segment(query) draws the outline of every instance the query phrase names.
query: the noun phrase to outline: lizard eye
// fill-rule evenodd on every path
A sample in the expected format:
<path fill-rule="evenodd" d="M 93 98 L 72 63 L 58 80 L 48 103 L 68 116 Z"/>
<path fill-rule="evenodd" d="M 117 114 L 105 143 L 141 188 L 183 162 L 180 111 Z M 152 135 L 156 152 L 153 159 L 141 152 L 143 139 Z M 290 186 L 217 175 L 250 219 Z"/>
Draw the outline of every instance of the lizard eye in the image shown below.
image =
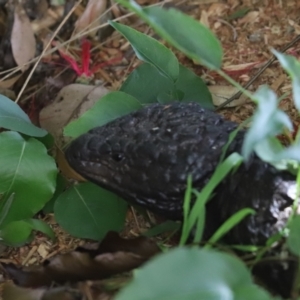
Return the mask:
<path fill-rule="evenodd" d="M 124 159 L 124 155 L 121 153 L 113 153 L 112 155 L 112 159 L 117 162 L 119 162 Z"/>

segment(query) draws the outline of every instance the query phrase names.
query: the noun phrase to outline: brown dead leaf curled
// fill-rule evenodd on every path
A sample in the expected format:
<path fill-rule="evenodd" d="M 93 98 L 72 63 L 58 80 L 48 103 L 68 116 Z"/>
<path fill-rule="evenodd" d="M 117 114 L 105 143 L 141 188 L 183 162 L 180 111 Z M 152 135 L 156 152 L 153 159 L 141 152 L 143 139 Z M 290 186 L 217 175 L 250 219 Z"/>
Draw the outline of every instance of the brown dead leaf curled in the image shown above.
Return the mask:
<path fill-rule="evenodd" d="M 66 287 L 58 287 L 49 289 L 43 288 L 35 289 L 31 289 L 19 287 L 11 283 L 6 283 L 3 288 L 2 299 L 5 300 L 74 300 L 83 299 L 83 298 L 80 292 L 70 288 Z"/>
<path fill-rule="evenodd" d="M 71 84 L 64 87 L 59 93 L 53 102 L 48 106 L 42 109 L 40 113 L 39 119 L 41 127 L 45 129 L 52 134 L 55 139 L 57 145 L 60 147 L 66 143 L 66 140 L 63 136 L 62 130 L 69 122 L 77 118 L 85 112 L 95 104 L 95 102 L 108 93 L 108 89 L 104 87 L 100 86 L 99 87 L 95 86 L 79 84 Z"/>
<path fill-rule="evenodd" d="M 121 238 L 117 232 L 110 231 L 112 232 L 108 232 L 104 239 L 101 242 L 97 250 L 97 253 L 103 253 L 121 251 L 127 252 L 131 252 L 141 256 L 149 258 L 156 254 L 160 251 L 156 243 L 150 239 L 144 236 L 142 236 L 132 239 L 127 239 Z"/>
<path fill-rule="evenodd" d="M 5 80 L 1 81 L 0 82 L 0 88 L 4 89 L 8 89 L 12 87 L 13 87 L 13 86 L 18 80 L 21 76 L 22 75 L 21 73 L 16 75 L 15 76 Z"/>
<path fill-rule="evenodd" d="M 100 16 L 105 12 L 107 5 L 107 0 L 89 0 L 84 12 L 83 13 L 79 18 L 75 24 L 75 32 L 80 32 L 84 31 L 88 29 L 89 30 L 95 27 L 96 27 L 102 23 L 104 23 L 104 19 Z M 95 31 L 89 32 L 90 37 L 91 36 L 95 36 L 97 29 Z"/>
<path fill-rule="evenodd" d="M 42 289 L 34 289 L 36 290 L 22 288 L 15 285 L 11 283 L 6 283 L 5 285 L 4 283 L 2 295 L 3 300 L 17 300 L 15 299 L 22 300 L 41 300 L 46 290 Z"/>
<path fill-rule="evenodd" d="M 98 250 L 90 250 L 82 247 L 68 253 L 57 256 L 41 265 L 20 268 L 12 264 L 3 265 L 3 267 L 16 284 L 22 287 L 32 287 L 49 286 L 54 282 L 58 283 L 84 281 L 85 280 L 100 280 L 121 273 L 126 272 L 138 267 L 151 257 L 160 252 L 158 246 L 146 237 L 140 237 L 128 240 L 119 237 L 117 233 L 110 232 L 99 245 Z"/>
<path fill-rule="evenodd" d="M 33 31 L 31 26 L 30 21 L 25 11 L 20 3 L 15 7 L 14 16 L 14 22 L 11 35 L 11 41 L 12 51 L 15 61 L 19 67 L 23 67 L 22 70 L 25 71 L 28 67 L 28 65 L 25 65 L 27 62 L 34 58 L 36 50 L 36 43 Z"/>
<path fill-rule="evenodd" d="M 240 25 L 245 24 L 253 23 L 258 22 L 259 22 L 259 13 L 260 15 L 259 11 L 250 11 L 250 12 L 246 14 L 243 18 L 241 18 L 238 22 Z"/>
<path fill-rule="evenodd" d="M 208 88 L 210 92 L 212 95 L 213 105 L 218 106 L 222 104 L 240 90 L 232 86 L 228 86 L 216 85 L 214 86 L 209 86 Z M 243 94 L 242 96 L 225 106 L 228 107 L 235 107 L 241 105 L 245 103 L 247 99 L 246 99 Z"/>

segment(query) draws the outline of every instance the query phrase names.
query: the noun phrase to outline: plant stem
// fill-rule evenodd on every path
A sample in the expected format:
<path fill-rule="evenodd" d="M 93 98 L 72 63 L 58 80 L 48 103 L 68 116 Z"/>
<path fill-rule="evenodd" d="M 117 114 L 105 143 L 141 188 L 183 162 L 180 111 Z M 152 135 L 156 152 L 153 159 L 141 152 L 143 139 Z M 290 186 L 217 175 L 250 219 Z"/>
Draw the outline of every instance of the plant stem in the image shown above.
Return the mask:
<path fill-rule="evenodd" d="M 220 69 L 218 70 L 216 70 L 216 72 L 231 84 L 239 90 L 245 95 L 251 99 L 252 101 L 256 102 L 255 99 L 255 98 L 249 91 L 245 89 L 237 82 L 229 76 L 223 71 Z"/>

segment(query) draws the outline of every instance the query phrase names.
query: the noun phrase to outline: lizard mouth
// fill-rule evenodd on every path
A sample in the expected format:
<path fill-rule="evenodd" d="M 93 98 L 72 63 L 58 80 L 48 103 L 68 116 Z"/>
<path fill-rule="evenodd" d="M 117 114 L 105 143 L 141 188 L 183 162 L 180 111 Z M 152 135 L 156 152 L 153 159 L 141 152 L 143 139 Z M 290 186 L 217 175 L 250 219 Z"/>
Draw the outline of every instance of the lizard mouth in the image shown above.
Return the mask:
<path fill-rule="evenodd" d="M 110 169 L 106 166 L 105 162 L 100 162 L 100 158 L 94 158 L 91 151 L 87 147 L 87 139 L 83 136 L 73 141 L 65 151 L 65 155 L 66 159 L 71 167 L 78 173 L 85 178 L 97 184 L 105 184 L 111 179 L 112 173 Z"/>

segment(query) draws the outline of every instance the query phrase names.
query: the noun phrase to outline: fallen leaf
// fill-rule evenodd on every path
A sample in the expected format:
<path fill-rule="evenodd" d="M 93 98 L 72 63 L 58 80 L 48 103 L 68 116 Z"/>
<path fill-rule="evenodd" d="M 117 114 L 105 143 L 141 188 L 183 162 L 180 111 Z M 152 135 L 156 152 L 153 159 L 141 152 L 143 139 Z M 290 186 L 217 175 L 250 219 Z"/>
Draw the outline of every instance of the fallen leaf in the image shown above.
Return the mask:
<path fill-rule="evenodd" d="M 36 289 L 31 289 L 19 287 L 11 283 L 6 283 L 3 287 L 2 299 L 5 300 L 75 300 L 82 299 L 82 296 L 80 292 L 70 288 L 66 287 L 57 287 L 49 289 L 44 288 Z"/>
<path fill-rule="evenodd" d="M 227 86 L 218 85 L 214 86 L 208 86 L 208 88 L 212 95 L 213 105 L 218 106 L 222 104 L 226 101 L 232 96 L 239 91 L 238 89 L 232 86 Z M 246 99 L 243 94 L 242 96 L 237 99 L 234 100 L 225 107 L 233 107 L 241 105 L 245 103 Z"/>
<path fill-rule="evenodd" d="M 22 70 L 25 71 L 29 65 L 24 65 L 29 61 L 34 58 L 36 50 L 36 43 L 33 31 L 31 26 L 30 21 L 22 5 L 18 3 L 15 8 L 14 15 L 14 22 L 11 35 L 11 41 L 12 51 L 15 61 L 18 66 L 22 67 Z"/>
<path fill-rule="evenodd" d="M 4 89 L 8 89 L 12 87 L 18 80 L 21 76 L 23 74 L 19 74 L 15 75 L 15 76 L 8 79 L 2 80 L 0 80 L 0 88 Z"/>
<path fill-rule="evenodd" d="M 252 11 L 248 13 L 237 22 L 241 25 L 241 24 L 245 24 L 254 23 L 259 21 L 259 12 L 257 11 Z"/>
<path fill-rule="evenodd" d="M 110 232 L 99 245 L 98 250 L 92 250 L 81 247 L 71 252 L 57 256 L 48 261 L 45 261 L 43 265 L 24 267 L 20 268 L 12 264 L 3 264 L 3 267 L 7 273 L 14 281 L 18 285 L 22 287 L 29 287 L 50 286 L 53 282 L 62 283 L 67 281 L 74 282 L 88 280 L 100 280 L 121 273 L 126 272 L 138 267 L 151 257 L 160 252 L 160 250 L 157 245 L 146 237 L 139 237 L 134 239 L 126 240 L 119 237 L 117 233 Z"/>
<path fill-rule="evenodd" d="M 79 117 L 90 108 L 103 96 L 108 93 L 108 89 L 104 87 L 100 86 L 99 87 L 95 86 L 79 84 L 71 84 L 64 87 L 58 94 L 54 101 L 48 106 L 42 109 L 40 113 L 39 119 L 41 127 L 45 129 L 52 134 L 59 148 L 66 143 L 67 139 L 63 137 L 62 131 L 64 127 L 71 121 Z"/>
<path fill-rule="evenodd" d="M 222 3 L 212 3 L 209 8 L 207 14 L 208 12 L 208 16 L 213 16 L 214 18 L 219 17 L 221 17 L 225 15 L 225 14 L 228 10 L 230 6 L 228 4 Z"/>
<path fill-rule="evenodd" d="M 32 29 L 36 34 L 41 32 L 44 30 L 49 28 L 54 25 L 58 22 L 60 21 L 64 14 L 64 5 L 59 5 L 61 6 L 52 6 L 51 9 L 47 10 L 47 12 L 45 16 L 44 15 L 42 19 L 39 19 L 33 20 L 31 24 L 32 28 Z"/>
<path fill-rule="evenodd" d="M 115 253 L 113 252 L 120 251 L 131 252 L 144 257 L 150 258 L 155 254 L 159 252 L 158 246 L 150 239 L 144 236 L 140 236 L 136 238 L 132 239 L 127 239 L 121 238 L 117 232 L 112 231 L 107 233 L 106 237 L 101 242 L 97 250 L 97 253 L 103 253 L 110 252 Z"/>
<path fill-rule="evenodd" d="M 87 30 L 91 30 L 91 29 L 99 26 L 104 20 L 102 15 L 103 15 L 106 10 L 107 4 L 107 0 L 89 0 L 89 1 L 82 15 L 80 16 L 75 24 L 75 32 L 81 32 Z M 90 37 L 91 36 L 95 36 L 96 33 L 98 29 L 94 29 L 96 30 L 89 32 Z"/>
<path fill-rule="evenodd" d="M 43 289 L 37 289 L 31 290 L 33 289 L 27 289 L 19 287 L 11 283 L 5 283 L 3 287 L 3 289 L 2 296 L 3 300 L 42 300 L 43 294 L 44 296 L 45 290 Z"/>

